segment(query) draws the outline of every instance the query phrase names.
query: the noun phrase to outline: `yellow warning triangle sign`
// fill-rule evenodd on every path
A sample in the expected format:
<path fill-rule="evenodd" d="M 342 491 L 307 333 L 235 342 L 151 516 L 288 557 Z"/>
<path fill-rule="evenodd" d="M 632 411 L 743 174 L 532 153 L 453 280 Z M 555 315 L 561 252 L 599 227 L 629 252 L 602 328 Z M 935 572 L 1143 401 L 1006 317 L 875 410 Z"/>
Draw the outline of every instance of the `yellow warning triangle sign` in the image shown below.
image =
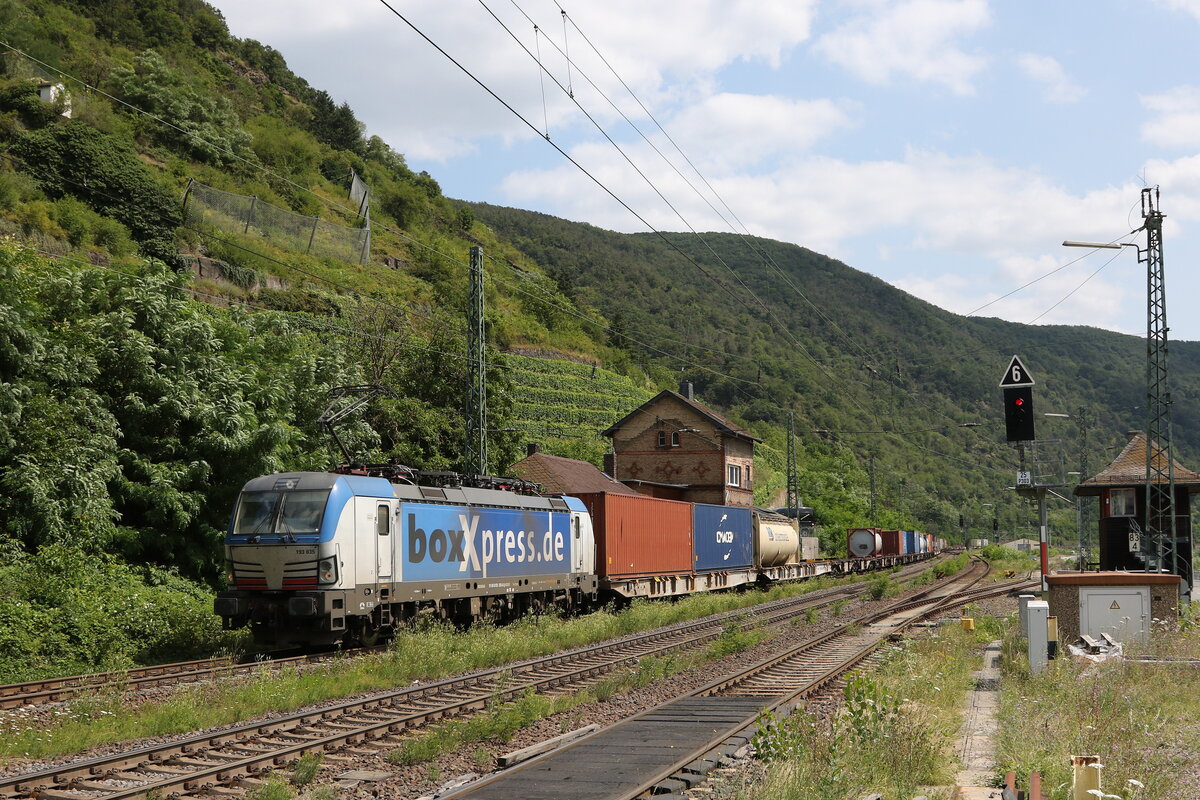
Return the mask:
<path fill-rule="evenodd" d="M 1120 606 L 1116 600 L 1114 600 L 1110 606 L 1110 610 L 1120 610 Z"/>

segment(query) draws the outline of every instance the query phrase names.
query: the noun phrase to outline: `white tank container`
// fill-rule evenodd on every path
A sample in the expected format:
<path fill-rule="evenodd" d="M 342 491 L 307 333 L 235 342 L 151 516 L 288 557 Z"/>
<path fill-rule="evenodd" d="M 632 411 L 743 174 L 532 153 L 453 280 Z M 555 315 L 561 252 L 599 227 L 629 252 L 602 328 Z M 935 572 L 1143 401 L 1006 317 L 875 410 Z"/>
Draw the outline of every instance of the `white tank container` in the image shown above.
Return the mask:
<path fill-rule="evenodd" d="M 853 557 L 868 557 L 876 554 L 882 547 L 882 538 L 876 529 L 850 529 L 848 537 L 848 552 Z"/>

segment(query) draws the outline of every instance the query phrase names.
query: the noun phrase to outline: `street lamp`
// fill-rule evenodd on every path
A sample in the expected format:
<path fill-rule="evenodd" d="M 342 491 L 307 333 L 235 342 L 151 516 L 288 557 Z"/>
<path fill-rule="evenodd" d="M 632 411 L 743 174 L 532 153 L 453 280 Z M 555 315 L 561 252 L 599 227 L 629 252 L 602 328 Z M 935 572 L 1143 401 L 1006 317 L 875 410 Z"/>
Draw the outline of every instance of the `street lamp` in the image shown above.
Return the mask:
<path fill-rule="evenodd" d="M 1127 242 L 1119 242 L 1101 243 L 1066 240 L 1061 245 L 1068 247 L 1076 247 L 1092 249 L 1112 249 L 1117 250 L 1123 247 L 1138 247 L 1137 243 Z"/>

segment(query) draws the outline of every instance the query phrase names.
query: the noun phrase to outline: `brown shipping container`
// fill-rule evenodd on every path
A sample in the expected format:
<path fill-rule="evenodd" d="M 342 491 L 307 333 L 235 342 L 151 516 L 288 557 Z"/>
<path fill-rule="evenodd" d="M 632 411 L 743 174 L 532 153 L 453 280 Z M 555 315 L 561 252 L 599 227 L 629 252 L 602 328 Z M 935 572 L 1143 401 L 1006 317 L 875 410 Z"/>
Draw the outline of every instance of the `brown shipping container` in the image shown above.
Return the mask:
<path fill-rule="evenodd" d="M 903 554 L 903 532 L 898 530 L 884 530 L 880 532 L 882 543 L 879 555 L 899 555 Z"/>
<path fill-rule="evenodd" d="M 690 574 L 693 566 L 692 521 L 692 506 L 688 503 L 642 496 L 605 493 L 576 494 L 586 506 L 592 518 L 597 547 L 597 572 L 602 577 L 623 577 Z"/>

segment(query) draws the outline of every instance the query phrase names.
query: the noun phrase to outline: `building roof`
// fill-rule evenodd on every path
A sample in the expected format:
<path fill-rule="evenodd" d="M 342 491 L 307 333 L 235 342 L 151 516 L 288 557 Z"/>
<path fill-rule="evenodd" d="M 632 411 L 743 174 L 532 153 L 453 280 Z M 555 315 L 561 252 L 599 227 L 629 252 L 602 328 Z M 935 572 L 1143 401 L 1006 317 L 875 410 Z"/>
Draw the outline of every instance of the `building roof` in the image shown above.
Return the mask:
<path fill-rule="evenodd" d="M 510 471 L 517 476 L 541 484 L 547 492 L 564 494 L 604 492 L 633 495 L 637 493 L 607 475 L 592 464 L 588 462 L 537 452 L 511 466 Z"/>
<path fill-rule="evenodd" d="M 605 430 L 602 435 L 611 437 L 628 421 L 666 399 L 673 399 L 684 405 L 693 409 L 713 423 L 719 433 L 758 443 L 762 440 L 700 403 L 677 392 L 669 390 L 664 390 L 635 409 Z"/>
<path fill-rule="evenodd" d="M 1099 495 L 1101 490 L 1107 488 L 1136 487 L 1145 483 L 1146 473 L 1147 438 L 1143 431 L 1131 431 L 1129 441 L 1119 455 L 1100 473 L 1079 483 L 1074 490 L 1075 495 Z M 1185 468 L 1177 462 L 1172 460 L 1176 487 L 1187 487 L 1191 492 L 1200 491 L 1200 474 Z M 1160 452 L 1156 457 L 1156 467 L 1165 466 L 1165 459 Z"/>

